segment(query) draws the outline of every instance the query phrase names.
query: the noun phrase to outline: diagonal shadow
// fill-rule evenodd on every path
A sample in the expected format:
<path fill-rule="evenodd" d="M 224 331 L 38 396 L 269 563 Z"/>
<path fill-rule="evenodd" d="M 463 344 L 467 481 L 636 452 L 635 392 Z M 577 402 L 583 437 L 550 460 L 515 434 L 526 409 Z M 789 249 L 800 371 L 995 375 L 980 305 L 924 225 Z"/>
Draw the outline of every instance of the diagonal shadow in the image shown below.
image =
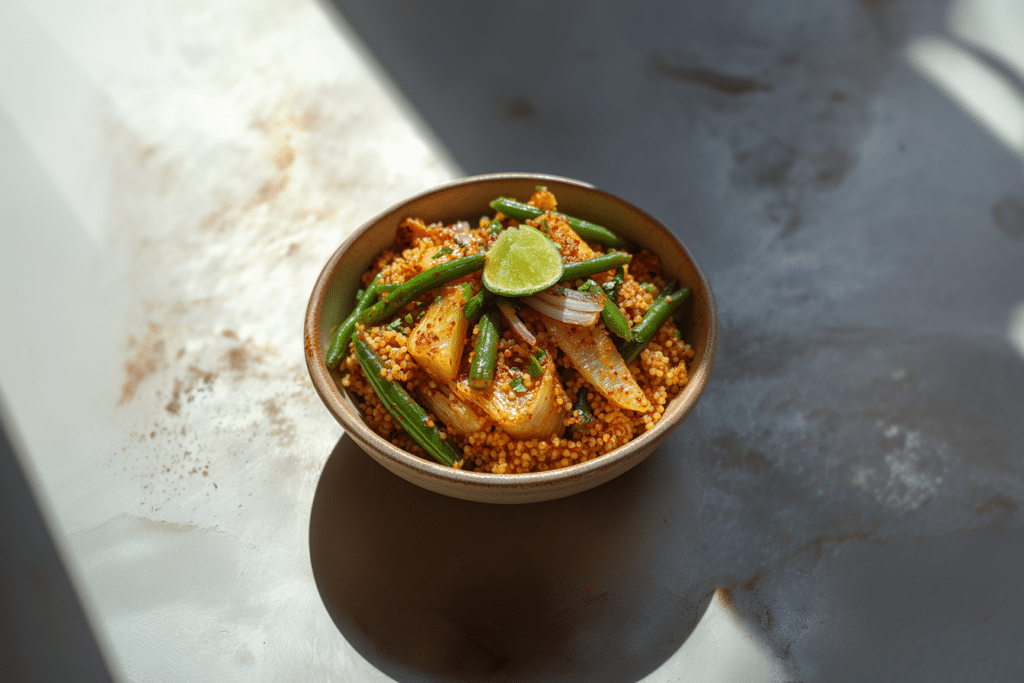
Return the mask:
<path fill-rule="evenodd" d="M 821 208 L 878 197 L 853 179 L 872 135 L 879 105 L 934 107 L 908 87 L 899 67 L 908 38 L 943 24 L 947 3 L 883 0 L 781 5 L 735 0 L 718 3 L 525 2 L 515 6 L 445 0 L 427 5 L 400 0 L 330 0 L 465 173 L 532 169 L 584 179 L 659 215 L 700 258 L 724 304 L 716 380 L 677 438 L 629 475 L 578 497 L 522 508 L 484 508 L 436 497 L 390 476 L 343 438 L 329 460 L 314 502 L 310 551 L 321 595 L 345 637 L 377 667 L 399 680 L 637 680 L 667 661 L 692 631 L 716 584 L 728 589 L 731 609 L 765 649 L 785 660 L 794 680 L 955 680 L 1019 678 L 1018 597 L 999 598 L 1019 568 L 1020 538 L 977 528 L 1016 511 L 1020 492 L 1019 358 L 972 328 L 983 316 L 965 316 L 963 334 L 936 337 L 953 308 L 920 294 L 920 281 L 948 286 L 945 256 L 903 236 L 925 216 L 934 216 L 952 246 L 963 226 L 913 203 L 878 212 L 886 229 L 863 233 L 863 216 L 822 223 Z M 898 275 L 880 277 L 884 294 L 829 314 L 833 294 L 864 280 L 816 270 L 799 276 L 763 257 L 761 237 L 773 230 L 779 244 L 815 253 L 856 244 L 864 233 L 878 249 L 848 251 L 851 267 L 875 273 L 879 250 L 891 251 Z M 906 494 L 889 458 L 936 489 L 908 511 L 877 505 L 891 486 Z M 893 182 L 911 198 L 941 191 L 970 198 L 953 172 L 936 180 L 927 172 Z M 1016 240 L 1024 213 L 1013 199 L 992 207 L 996 225 Z M 975 268 L 965 280 L 994 291 L 1018 271 Z M 744 279 L 761 284 L 787 316 L 782 324 L 765 317 L 765 299 L 749 296 Z M 964 168 L 1006 168 L 995 155 L 961 147 Z M 920 122 L 954 136 L 964 134 L 940 112 Z M 827 325 L 858 325 L 867 318 L 879 325 L 857 334 Z M 971 289 L 972 310 L 985 311 L 985 296 Z M 969 252 L 997 260 L 982 239 Z M 948 349 L 971 349 L 954 362 Z"/>
<path fill-rule="evenodd" d="M 639 501 L 654 487 L 657 453 L 626 475 L 596 489 L 565 499 L 529 505 L 497 506 L 452 499 L 419 488 L 391 474 L 371 459 L 345 434 L 327 460 L 313 502 L 310 527 L 310 556 L 318 589 L 336 625 L 351 645 L 378 669 L 399 681 L 481 680 L 637 681 L 655 669 L 677 650 L 692 631 L 712 598 L 678 595 L 653 578 L 650 557 L 658 542 L 660 515 L 644 514 Z"/>

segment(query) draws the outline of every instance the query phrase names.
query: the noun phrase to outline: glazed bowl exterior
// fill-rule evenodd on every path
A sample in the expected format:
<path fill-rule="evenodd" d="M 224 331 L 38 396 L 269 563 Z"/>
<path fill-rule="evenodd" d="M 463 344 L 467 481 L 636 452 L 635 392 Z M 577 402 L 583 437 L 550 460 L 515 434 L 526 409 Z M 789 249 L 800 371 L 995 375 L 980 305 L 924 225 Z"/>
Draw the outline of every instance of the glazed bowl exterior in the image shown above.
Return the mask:
<path fill-rule="evenodd" d="M 527 503 L 559 498 L 595 487 L 625 472 L 646 458 L 682 423 L 698 401 L 710 377 L 716 354 L 718 326 L 716 307 L 710 285 L 695 259 L 664 225 L 635 206 L 580 181 L 540 174 L 506 173 L 465 178 L 431 189 L 401 202 L 363 224 L 333 253 L 317 280 L 307 308 L 304 333 L 306 363 L 314 386 L 324 403 L 355 443 L 390 471 L 412 483 L 440 494 L 473 501 L 495 503 Z M 487 203 L 500 195 L 526 200 L 538 185 L 546 185 L 557 197 L 559 211 L 607 226 L 632 244 L 641 246 L 660 256 L 666 280 L 675 279 L 692 289 L 692 298 L 677 318 L 684 340 L 692 345 L 696 354 L 689 368 L 689 382 L 669 404 L 655 426 L 614 451 L 587 462 L 556 470 L 522 474 L 493 474 L 451 469 L 400 449 L 367 427 L 354 401 L 341 386 L 341 374 L 328 369 L 323 361 L 333 330 L 351 313 L 363 274 L 376 256 L 394 241 L 400 222 L 409 216 L 448 223 L 493 214 Z"/>

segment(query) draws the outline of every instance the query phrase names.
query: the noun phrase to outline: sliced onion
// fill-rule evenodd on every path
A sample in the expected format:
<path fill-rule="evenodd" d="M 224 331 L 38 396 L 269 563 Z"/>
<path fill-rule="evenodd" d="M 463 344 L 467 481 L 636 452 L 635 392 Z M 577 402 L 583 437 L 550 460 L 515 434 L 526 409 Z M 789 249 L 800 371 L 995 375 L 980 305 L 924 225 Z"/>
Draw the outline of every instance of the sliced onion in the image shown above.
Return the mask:
<path fill-rule="evenodd" d="M 564 305 L 575 310 L 594 312 L 600 312 L 603 308 L 603 299 L 600 295 L 593 292 L 581 292 L 568 288 L 555 286 L 538 293 L 534 296 L 549 303 L 556 305 Z"/>
<path fill-rule="evenodd" d="M 532 308 L 542 314 L 557 321 L 573 325 L 590 326 L 595 325 L 601 313 L 577 311 L 568 308 L 550 304 L 533 296 L 530 297 L 526 297 L 522 300 Z"/>
<path fill-rule="evenodd" d="M 565 288 L 553 287 L 532 296 L 526 297 L 522 300 L 528 305 L 544 315 L 558 321 L 568 324 L 590 326 L 596 324 L 604 305 L 601 297 L 591 292 L 584 293 Z"/>
<path fill-rule="evenodd" d="M 536 338 L 525 325 L 516 313 L 515 309 L 506 303 L 498 302 L 497 306 L 511 326 L 513 330 L 520 339 L 531 346 L 536 345 Z"/>
<path fill-rule="evenodd" d="M 483 427 L 483 421 L 469 405 L 455 395 L 448 396 L 443 389 L 436 390 L 423 390 L 418 392 L 418 396 L 428 409 L 443 422 L 449 431 L 458 434 L 472 434 L 479 430 Z"/>
<path fill-rule="evenodd" d="M 552 320 L 544 320 L 546 327 L 560 348 L 569 358 L 576 369 L 601 393 L 612 402 L 625 409 L 646 413 L 651 410 L 652 405 L 627 367 L 607 333 L 599 327 L 570 327 Z"/>
<path fill-rule="evenodd" d="M 525 393 L 510 392 L 502 386 L 512 375 L 503 354 L 499 354 L 495 377 L 502 377 L 485 390 L 470 389 L 467 379 L 463 379 L 450 384 L 454 394 L 481 409 L 514 439 L 544 438 L 562 433 L 569 403 L 550 355 L 543 361 L 544 377 Z"/>

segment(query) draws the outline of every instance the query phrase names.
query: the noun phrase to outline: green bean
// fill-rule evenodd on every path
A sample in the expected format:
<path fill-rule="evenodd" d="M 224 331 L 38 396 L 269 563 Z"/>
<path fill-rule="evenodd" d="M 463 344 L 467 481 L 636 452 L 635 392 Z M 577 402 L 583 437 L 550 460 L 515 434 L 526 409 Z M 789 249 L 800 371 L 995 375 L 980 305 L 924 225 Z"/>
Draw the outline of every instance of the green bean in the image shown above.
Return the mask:
<path fill-rule="evenodd" d="M 612 247 L 625 247 L 625 242 L 611 231 L 603 226 L 555 212 L 546 212 L 534 206 L 522 203 L 509 198 L 500 197 L 490 202 L 491 208 L 519 220 L 525 220 L 537 217 L 545 213 L 550 213 L 565 218 L 578 235 L 585 240 L 595 242 Z"/>
<path fill-rule="evenodd" d="M 606 271 L 630 262 L 632 257 L 628 252 L 613 251 L 590 259 L 569 264 L 563 266 L 562 282 L 572 281 Z"/>
<path fill-rule="evenodd" d="M 590 291 L 601 295 L 604 300 L 603 309 L 601 313 L 601 318 L 607 328 L 625 341 L 633 340 L 633 335 L 626 317 L 620 310 L 617 304 L 608 297 L 602 287 L 592 279 L 588 279 L 580 289 L 584 291 Z"/>
<path fill-rule="evenodd" d="M 682 305 L 691 295 L 691 288 L 683 288 L 677 291 L 672 291 L 675 286 L 674 282 L 665 288 L 644 315 L 640 323 L 632 329 L 633 341 L 623 341 L 618 344 L 618 349 L 623 359 L 627 365 L 637 358 L 661 327 Z"/>
<path fill-rule="evenodd" d="M 493 306 L 484 311 L 477 324 L 478 330 L 476 341 L 474 347 L 474 354 L 470 365 L 469 380 L 470 387 L 477 390 L 488 388 L 493 378 L 497 355 L 497 344 L 501 336 L 500 319 L 500 312 Z"/>
<path fill-rule="evenodd" d="M 435 421 L 429 413 L 412 399 L 400 383 L 388 380 L 380 374 L 384 368 L 383 362 L 365 341 L 357 337 L 353 342 L 357 359 L 369 383 L 397 424 L 401 426 L 407 434 L 440 464 L 451 467 L 462 457 L 453 445 L 441 438 L 440 431 L 435 425 Z"/>
<path fill-rule="evenodd" d="M 347 353 L 352 334 L 360 314 L 373 304 L 378 294 L 392 291 L 398 287 L 399 283 L 382 284 L 377 282 L 379 275 L 374 280 L 365 290 L 361 290 L 354 310 L 334 332 L 331 343 L 326 354 L 325 362 L 328 368 L 335 368 Z"/>
<path fill-rule="evenodd" d="M 378 283 L 371 283 L 370 289 L 371 291 L 371 297 L 368 305 L 375 303 L 374 299 L 381 294 L 392 292 L 402 285 L 402 283 Z"/>
<path fill-rule="evenodd" d="M 480 253 L 456 259 L 433 267 L 411 278 L 393 291 L 387 298 L 379 301 L 360 315 L 360 320 L 366 324 L 377 324 L 395 314 L 411 301 L 422 294 L 441 285 L 481 269 L 484 265 L 485 253 Z"/>
<path fill-rule="evenodd" d="M 464 311 L 464 315 L 469 322 L 474 322 L 481 314 L 483 310 L 494 298 L 494 294 L 489 290 L 482 286 L 480 291 L 475 295 L 465 304 Z"/>

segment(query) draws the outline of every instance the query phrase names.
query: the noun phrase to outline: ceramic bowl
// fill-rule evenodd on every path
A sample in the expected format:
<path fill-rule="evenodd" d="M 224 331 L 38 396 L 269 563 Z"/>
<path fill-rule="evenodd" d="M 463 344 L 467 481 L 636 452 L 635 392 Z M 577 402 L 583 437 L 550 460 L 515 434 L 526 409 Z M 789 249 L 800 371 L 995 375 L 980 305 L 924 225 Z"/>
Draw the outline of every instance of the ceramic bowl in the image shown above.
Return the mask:
<path fill-rule="evenodd" d="M 560 498 L 595 487 L 625 472 L 646 458 L 682 423 L 698 401 L 708 381 L 715 359 L 718 327 L 716 307 L 708 281 L 692 255 L 663 224 L 631 204 L 580 181 L 540 174 L 508 173 L 465 178 L 431 189 L 401 202 L 363 224 L 332 255 L 315 283 L 306 313 L 304 334 L 306 363 L 315 388 L 325 404 L 356 444 L 390 471 L 412 483 L 441 494 L 467 500 L 494 503 L 526 503 Z M 487 203 L 500 195 L 526 199 L 538 184 L 546 185 L 557 196 L 559 211 L 607 226 L 633 244 L 643 246 L 660 256 L 666 279 L 675 278 L 692 289 L 692 300 L 684 306 L 680 322 L 683 338 L 694 347 L 696 355 L 689 369 L 689 383 L 669 404 L 657 425 L 614 451 L 587 462 L 557 470 L 536 473 L 500 475 L 451 469 L 400 449 L 368 428 L 352 399 L 341 386 L 339 373 L 327 369 L 323 361 L 332 330 L 351 313 L 362 273 L 368 269 L 374 257 L 393 242 L 399 223 L 407 217 L 422 217 L 426 222 L 474 220 L 491 212 Z"/>

